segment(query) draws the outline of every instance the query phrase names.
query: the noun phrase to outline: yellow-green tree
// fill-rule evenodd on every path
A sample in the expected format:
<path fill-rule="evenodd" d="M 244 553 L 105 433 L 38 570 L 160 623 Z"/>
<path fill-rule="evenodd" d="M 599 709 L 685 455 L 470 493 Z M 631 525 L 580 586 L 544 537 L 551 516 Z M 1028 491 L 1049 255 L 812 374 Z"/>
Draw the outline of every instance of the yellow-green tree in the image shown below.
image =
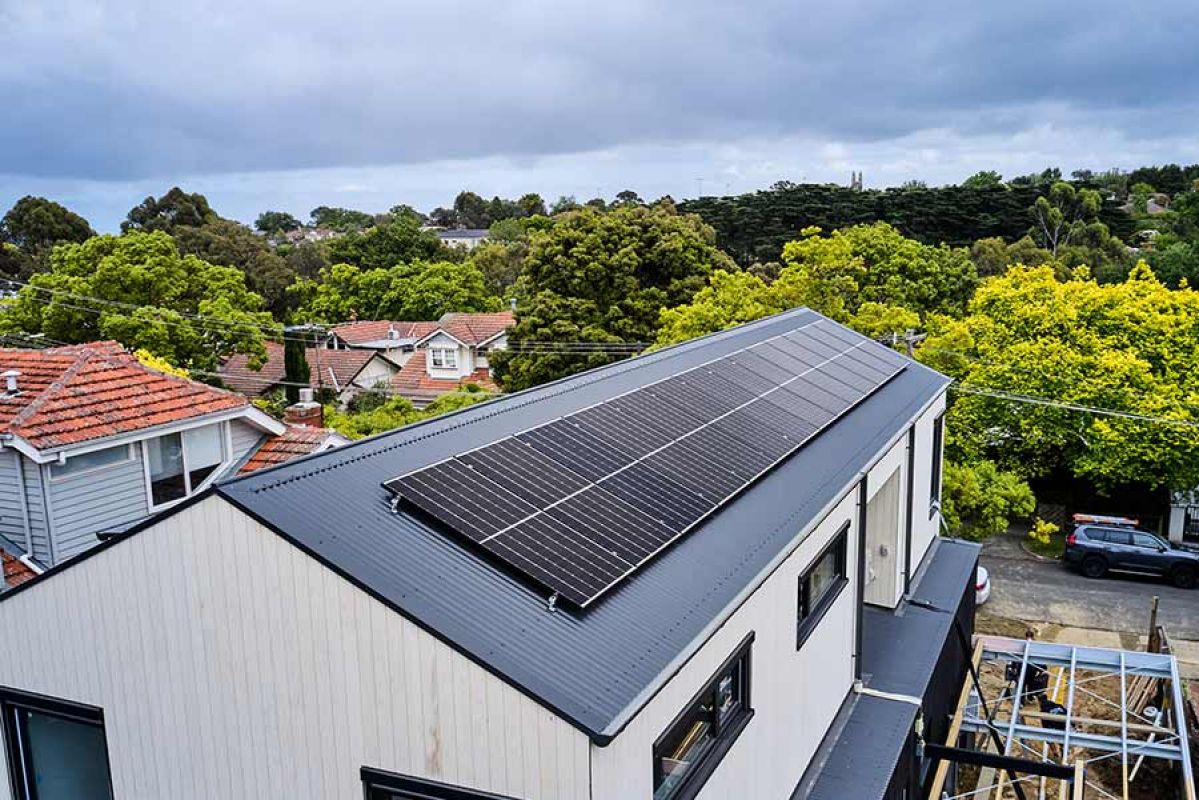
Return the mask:
<path fill-rule="evenodd" d="M 1056 279 L 1052 267 L 1017 267 L 980 285 L 963 319 L 936 316 L 927 321 L 930 335 L 918 352 L 921 360 L 960 381 L 949 415 L 951 455 L 968 462 L 991 456 L 1002 467 L 1032 477 L 1062 468 L 1102 486 L 1135 481 L 1178 489 L 1199 485 L 1199 295 L 1191 289 L 1170 290 L 1141 262 L 1123 283 L 1100 285 L 1082 268 L 1065 281 Z M 976 394 L 972 391 L 1026 395 L 1053 401 L 1042 405 Z M 1089 414 L 1065 406 L 1110 409 L 1130 416 Z"/>

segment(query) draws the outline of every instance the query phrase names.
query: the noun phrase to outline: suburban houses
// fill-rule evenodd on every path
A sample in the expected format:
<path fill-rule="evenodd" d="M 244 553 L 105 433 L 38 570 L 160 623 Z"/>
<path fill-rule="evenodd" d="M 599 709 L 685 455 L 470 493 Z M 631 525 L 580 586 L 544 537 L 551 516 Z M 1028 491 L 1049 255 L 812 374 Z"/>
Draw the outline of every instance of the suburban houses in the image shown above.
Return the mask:
<path fill-rule="evenodd" d="M 384 352 L 373 350 L 333 350 L 320 347 L 306 348 L 305 355 L 309 371 L 308 388 L 319 393 L 330 393 L 339 403 L 345 403 L 362 391 L 385 386 L 399 373 L 401 366 Z M 282 390 L 286 383 L 284 349 L 282 344 L 267 341 L 265 345 L 267 352 L 266 362 L 258 369 L 251 368 L 249 355 L 235 354 L 222 364 L 219 371 L 221 381 L 230 389 L 248 397 L 260 397 Z"/>
<path fill-rule="evenodd" d="M 488 229 L 449 229 L 436 232 L 438 237 L 445 246 L 462 248 L 468 251 L 474 249 L 481 244 L 487 241 L 489 234 Z"/>
<path fill-rule="evenodd" d="M 810 311 L 796 310 L 230 480 L 224 480 L 0 597 L 0 635 L 23 646 L 0 651 L 0 678 L 9 734 L 8 767 L 18 799 L 34 762 L 41 782 L 109 777 L 114 797 L 464 798 L 909 797 L 924 783 L 921 743 L 943 737 L 969 657 L 952 632 L 956 623 L 972 633 L 977 546 L 938 537 L 945 377 Z M 19 736 L 47 715 L 73 722 L 42 738 Z M 75 767 L 67 770 L 44 751 L 69 743 Z M 61 618 L 64 603 L 89 611 Z"/>
<path fill-rule="evenodd" d="M 260 411 L 242 396 L 148 368 L 114 342 L 35 350 L 0 349 L 0 376 L 4 380 L 0 408 L 0 548 L 5 552 L 5 577 L 11 586 L 18 561 L 34 572 L 59 565 L 99 544 L 98 536 L 119 530 L 203 492 L 217 480 L 254 464 L 276 463 L 268 452 L 296 454 L 346 442 L 318 425 L 320 416 L 281 422 Z M 301 435 L 294 431 L 298 424 L 314 422 Z M 28 576 L 20 569 L 16 581 Z M 320 441 L 308 443 L 319 432 Z"/>

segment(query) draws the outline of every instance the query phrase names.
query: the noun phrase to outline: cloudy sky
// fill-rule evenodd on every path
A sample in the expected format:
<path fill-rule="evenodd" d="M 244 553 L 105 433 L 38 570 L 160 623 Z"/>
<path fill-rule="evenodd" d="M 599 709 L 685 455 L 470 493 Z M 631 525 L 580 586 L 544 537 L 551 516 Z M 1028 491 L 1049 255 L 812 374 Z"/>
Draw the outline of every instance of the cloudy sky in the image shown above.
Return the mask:
<path fill-rule="evenodd" d="M 778 180 L 847 182 L 851 170 L 864 170 L 867 186 L 885 186 L 916 178 L 940 185 L 988 168 L 1010 176 L 1057 165 L 1065 170 L 1199 162 L 1199 4 L 1193 1 L 1015 0 L 999 2 L 845 0 L 822 4 L 792 0 L 604 0 L 465 0 L 442 2 L 327 0 L 0 0 L 0 213 L 25 193 L 50 195 L 110 231 L 136 201 L 176 184 L 207 195 L 219 213 L 248 221 L 268 207 L 304 216 L 317 204 L 379 210 L 404 202 L 427 211 L 467 187 L 486 195 L 609 196 L 630 187 L 646 198 L 751 191 Z"/>

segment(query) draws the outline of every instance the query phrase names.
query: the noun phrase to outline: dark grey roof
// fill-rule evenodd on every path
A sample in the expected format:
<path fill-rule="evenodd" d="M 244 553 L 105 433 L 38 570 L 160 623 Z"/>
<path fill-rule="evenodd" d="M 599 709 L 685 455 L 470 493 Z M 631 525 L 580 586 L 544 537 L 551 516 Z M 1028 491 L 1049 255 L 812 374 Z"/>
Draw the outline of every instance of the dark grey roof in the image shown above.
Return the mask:
<path fill-rule="evenodd" d="M 956 540 L 940 540 L 912 589 L 911 598 L 894 611 L 867 606 L 863 619 L 863 682 L 871 688 L 890 693 L 925 698 L 936 662 L 948 637 L 952 636 L 953 615 L 967 586 L 972 586 L 980 546 Z M 792 798 L 809 800 L 882 799 L 915 723 L 917 708 L 909 703 L 865 695 L 851 695 Z"/>
<path fill-rule="evenodd" d="M 437 232 L 440 238 L 487 238 L 489 235 L 489 229 L 449 229 Z"/>
<path fill-rule="evenodd" d="M 600 742 L 615 734 L 736 605 L 740 597 L 779 557 L 799 544 L 798 533 L 807 529 L 910 420 L 944 389 L 948 379 L 914 362 L 898 376 L 587 611 L 547 611 L 545 592 L 487 561 L 416 514 L 393 511 L 383 481 L 697 365 L 822 317 L 799 309 L 500 399 L 218 485 L 217 493 L 463 653 L 527 693 Z"/>

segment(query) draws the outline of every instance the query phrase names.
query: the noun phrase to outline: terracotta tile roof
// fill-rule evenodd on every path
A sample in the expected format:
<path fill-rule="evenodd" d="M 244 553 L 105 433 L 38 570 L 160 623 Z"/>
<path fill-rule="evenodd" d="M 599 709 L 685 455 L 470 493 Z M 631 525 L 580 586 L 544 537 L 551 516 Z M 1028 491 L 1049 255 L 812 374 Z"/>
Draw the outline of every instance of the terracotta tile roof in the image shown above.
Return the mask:
<path fill-rule="evenodd" d="M 223 381 L 229 388 L 248 396 L 257 396 L 267 394 L 278 386 L 284 379 L 284 348 L 280 343 L 268 342 L 266 346 L 268 357 L 261 370 L 249 369 L 247 355 L 236 354 L 225 362 L 219 370 Z M 350 384 L 367 363 L 380 354 L 373 350 L 336 350 L 320 348 L 309 348 L 306 353 L 310 373 L 309 384 L 314 389 L 344 387 Z M 332 369 L 333 377 L 328 373 Z"/>
<path fill-rule="evenodd" d="M 414 321 L 371 320 L 351 322 L 332 328 L 330 332 L 349 345 L 357 345 L 387 339 L 389 329 L 395 328 L 399 339 L 419 339 L 437 328 L 436 322 Z"/>
<path fill-rule="evenodd" d="M 3 577 L 5 585 L 9 588 L 13 588 L 36 577 L 37 573 L 25 563 L 5 550 L 0 549 L 0 557 L 3 563 Z"/>
<path fill-rule="evenodd" d="M 240 469 L 238 474 L 244 474 L 288 461 L 294 458 L 315 452 L 331 438 L 343 439 L 340 434 L 330 429 L 289 425 L 284 433 L 268 439 Z"/>
<path fill-rule="evenodd" d="M 476 345 L 491 338 L 514 324 L 514 314 L 510 311 L 491 313 L 453 313 L 444 315 L 439 321 L 437 326 L 465 344 Z"/>
<path fill-rule="evenodd" d="M 201 383 L 161 373 L 141 364 L 114 341 L 39 350 L 0 350 L 0 371 L 19 370 L 18 395 L 0 395 L 0 433 L 16 435 L 38 449 L 52 449 L 246 406 L 245 398 Z"/>
<path fill-rule="evenodd" d="M 474 383 L 489 391 L 500 391 L 486 368 L 477 369 L 470 376 L 457 380 L 430 378 L 426 369 L 426 350 L 418 349 L 399 371 L 391 378 L 390 388 L 402 396 L 419 401 L 431 400 L 438 395 L 456 390 L 469 383 Z"/>

